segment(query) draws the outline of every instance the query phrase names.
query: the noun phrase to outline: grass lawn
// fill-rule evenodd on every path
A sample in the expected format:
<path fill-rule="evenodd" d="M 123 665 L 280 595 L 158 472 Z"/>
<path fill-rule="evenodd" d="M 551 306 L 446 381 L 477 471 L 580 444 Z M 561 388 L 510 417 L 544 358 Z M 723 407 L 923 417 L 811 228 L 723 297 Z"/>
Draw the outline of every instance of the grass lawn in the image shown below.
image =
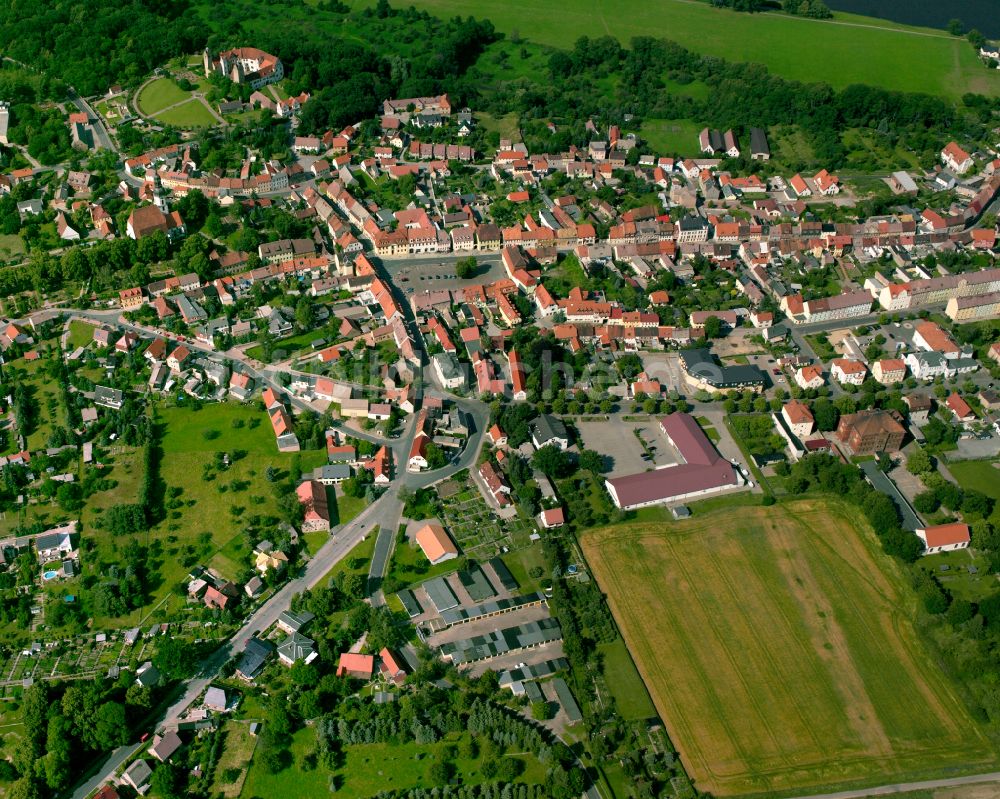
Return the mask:
<path fill-rule="evenodd" d="M 190 98 L 190 93 L 180 89 L 171 78 L 162 77 L 148 83 L 140 92 L 136 99 L 136 103 L 140 111 L 145 115 L 153 115 L 170 106 Z"/>
<path fill-rule="evenodd" d="M 711 7 L 706 3 L 683 0 L 667 0 L 630 7 L 626 14 L 614 0 L 567 0 L 553 5 L 521 0 L 498 4 L 477 0 L 416 0 L 415 7 L 448 19 L 458 15 L 490 19 L 500 31 L 520 30 L 531 41 L 569 49 L 579 37 L 610 34 L 627 44 L 635 36 L 655 36 L 673 40 L 700 53 L 738 61 L 762 63 L 779 76 L 806 82 L 822 81 L 839 88 L 859 82 L 897 90 L 923 92 L 956 98 L 971 90 L 991 95 L 1000 94 L 1000 72 L 985 69 L 966 40 L 940 31 L 911 27 L 876 19 L 840 13 L 831 22 L 773 13 L 749 14 Z M 356 9 L 372 5 L 368 0 L 354 0 L 349 4 Z M 530 31 L 525 31 L 525 19 L 531 19 Z"/>
<path fill-rule="evenodd" d="M 540 579 L 533 578 L 528 574 L 532 568 L 539 567 L 545 570 L 545 561 L 540 542 L 532 542 L 530 546 L 510 551 L 501 557 L 519 585 L 519 591 L 523 593 L 538 589 Z"/>
<path fill-rule="evenodd" d="M 10 258 L 24 253 L 24 247 L 23 242 L 19 235 L 15 234 L 5 234 L 0 236 L 0 257 L 6 258 Z"/>
<path fill-rule="evenodd" d="M 914 599 L 902 572 L 879 551 L 870 528 L 858 526 L 852 508 L 824 501 L 805 500 L 769 507 L 720 508 L 680 523 L 619 525 L 585 532 L 582 546 L 669 732 L 698 788 L 719 796 L 901 781 L 946 773 L 988 770 L 997 762 L 996 750 L 969 715 L 945 676 L 934 668 L 910 621 Z"/>
<path fill-rule="evenodd" d="M 65 410 L 59 396 L 58 385 L 44 373 L 48 362 L 45 357 L 34 361 L 17 360 L 15 366 L 26 373 L 25 385 L 29 386 L 37 411 L 36 419 L 32 431 L 27 437 L 27 448 L 32 451 L 45 448 L 55 425 L 66 426 Z M 8 452 L 13 452 L 17 447 L 16 436 L 11 433 L 8 437 Z"/>
<path fill-rule="evenodd" d="M 648 119 L 643 122 L 640 131 L 641 137 L 649 142 L 650 148 L 658 154 L 665 154 L 675 153 L 681 156 L 696 156 L 700 154 L 698 139 L 699 133 L 704 126 L 692 120 L 672 120 Z"/>
<path fill-rule="evenodd" d="M 599 644 L 598 648 L 604 661 L 605 673 L 613 676 L 609 683 L 619 714 L 628 721 L 641 720 L 656 717 L 656 709 L 642 680 L 632 660 L 624 641 L 620 638 L 609 644 Z"/>
<path fill-rule="evenodd" d="M 229 799 L 239 796 L 249 770 L 249 765 L 258 739 L 249 734 L 249 723 L 230 720 L 225 722 L 222 732 L 224 736 L 223 751 L 216 766 L 215 779 L 211 793 L 214 796 L 220 793 Z M 222 778 L 233 768 L 240 772 L 239 778 L 233 781 Z"/>
<path fill-rule="evenodd" d="M 519 138 L 519 123 L 517 114 L 513 112 L 499 118 L 487 113 L 477 114 L 477 119 L 482 128 L 486 131 L 496 131 L 501 138 L 515 139 Z"/>
<path fill-rule="evenodd" d="M 73 320 L 69 324 L 68 347 L 70 351 L 77 348 L 86 346 L 93 341 L 93 336 L 96 326 L 89 323 L 77 320 Z"/>
<path fill-rule="evenodd" d="M 407 541 L 402 543 L 397 542 L 393 550 L 384 582 L 394 591 L 420 583 L 437 576 L 457 570 L 457 563 L 453 560 L 432 565 L 424 555 L 420 548 L 414 543 Z"/>
<path fill-rule="evenodd" d="M 351 497 L 344 495 L 338 495 L 336 499 L 338 522 L 341 525 L 345 524 L 354 519 L 368 504 L 364 497 Z"/>
<path fill-rule="evenodd" d="M 418 745 L 414 743 L 353 745 L 344 747 L 345 764 L 333 774 L 339 796 L 361 799 L 374 796 L 381 791 L 398 791 L 418 787 L 432 788 L 435 784 L 429 779 L 430 766 L 440 757 L 445 746 L 459 742 L 462 736 L 453 735 L 438 744 Z M 314 731 L 308 727 L 294 733 L 290 746 L 294 763 L 290 768 L 273 775 L 266 773 L 256 758 L 252 763 L 243 791 L 244 796 L 275 797 L 290 793 L 298 799 L 323 799 L 331 795 L 330 782 L 331 774 L 321 767 L 303 768 L 303 760 L 316 747 Z M 478 784 L 486 781 L 480 770 L 482 761 L 458 758 L 454 761 L 459 778 L 466 784 Z M 527 767 L 517 782 L 538 783 L 544 781 L 544 768 L 534 757 L 521 757 Z"/>
<path fill-rule="evenodd" d="M 947 468 L 963 488 L 982 492 L 996 501 L 991 519 L 994 524 L 1000 524 L 1000 465 L 1000 461 L 974 460 L 947 463 Z"/>
<path fill-rule="evenodd" d="M 207 127 L 215 125 L 217 121 L 204 104 L 198 98 L 192 98 L 184 103 L 157 114 L 154 118 L 160 122 L 182 128 Z"/>
<path fill-rule="evenodd" d="M 149 531 L 150 540 L 159 539 L 164 553 L 157 566 L 157 579 L 151 590 L 151 606 L 171 596 L 171 589 L 185 578 L 191 566 L 200 563 L 216 567 L 228 577 L 235 577 L 250 555 L 243 533 L 247 514 L 278 516 L 277 502 L 271 485 L 265 479 L 266 468 L 273 465 L 280 475 L 288 473 L 294 454 L 278 453 L 272 431 L 262 411 L 234 403 L 205 404 L 198 410 L 174 406 L 157 408 L 157 422 L 163 426 L 161 476 L 167 488 L 180 488 L 179 507 L 167 509 L 167 518 Z M 138 453 L 125 451 L 115 457 L 111 477 L 119 482 L 114 490 L 96 495 L 88 501 L 83 516 L 84 528 L 92 530 L 101 560 L 112 562 L 118 559 L 118 549 L 127 543 L 103 533 L 97 509 L 137 501 L 142 460 Z M 233 453 L 239 449 L 248 454 L 234 461 L 226 471 L 216 471 L 212 479 L 204 479 L 205 465 L 215 463 L 215 452 Z M 326 459 L 324 452 L 300 452 L 303 470 Z"/>

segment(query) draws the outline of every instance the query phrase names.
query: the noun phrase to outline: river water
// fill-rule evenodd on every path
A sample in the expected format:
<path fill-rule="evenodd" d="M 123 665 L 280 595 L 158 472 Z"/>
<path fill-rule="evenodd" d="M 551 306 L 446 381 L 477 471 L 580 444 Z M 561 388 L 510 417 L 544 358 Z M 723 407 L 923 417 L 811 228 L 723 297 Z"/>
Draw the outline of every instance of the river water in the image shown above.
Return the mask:
<path fill-rule="evenodd" d="M 950 19 L 957 18 L 964 22 L 966 29 L 976 28 L 988 37 L 1000 39 L 1000 0 L 825 0 L 831 9 L 882 18 L 902 23 L 944 29 Z"/>

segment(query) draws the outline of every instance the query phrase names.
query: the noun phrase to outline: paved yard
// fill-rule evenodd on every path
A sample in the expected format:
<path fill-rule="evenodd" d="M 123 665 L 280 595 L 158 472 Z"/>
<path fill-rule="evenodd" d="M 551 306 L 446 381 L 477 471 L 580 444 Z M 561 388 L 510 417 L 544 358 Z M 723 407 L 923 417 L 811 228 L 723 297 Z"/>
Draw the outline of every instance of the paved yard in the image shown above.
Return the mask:
<path fill-rule="evenodd" d="M 677 457 L 663 435 L 655 418 L 645 422 L 625 422 L 619 417 L 613 417 L 609 420 L 590 422 L 580 421 L 576 424 L 585 448 L 604 455 L 609 469 L 608 476 L 618 476 L 636 473 L 678 462 Z M 643 459 L 645 451 L 636 431 L 648 447 L 651 460 Z"/>
<path fill-rule="evenodd" d="M 684 393 L 684 380 L 680 368 L 677 354 L 673 352 L 641 352 L 639 354 L 645 370 L 651 379 L 658 379 L 666 391 L 673 390 Z"/>
<path fill-rule="evenodd" d="M 561 640 L 547 643 L 535 648 L 520 651 L 473 663 L 469 669 L 471 676 L 476 677 L 489 670 L 500 672 L 525 665 L 532 665 L 559 658 L 564 656 L 563 644 Z"/>

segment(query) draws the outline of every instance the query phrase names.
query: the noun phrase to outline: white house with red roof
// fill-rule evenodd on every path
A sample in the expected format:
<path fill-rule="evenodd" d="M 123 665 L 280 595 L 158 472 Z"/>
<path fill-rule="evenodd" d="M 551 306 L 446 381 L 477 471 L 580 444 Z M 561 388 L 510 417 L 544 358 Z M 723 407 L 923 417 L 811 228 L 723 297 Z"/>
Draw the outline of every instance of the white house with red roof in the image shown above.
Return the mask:
<path fill-rule="evenodd" d="M 968 171 L 973 165 L 973 160 L 969 154 L 954 141 L 950 141 L 943 149 L 940 154 L 942 163 L 951 170 L 957 174 L 961 175 Z"/>
<path fill-rule="evenodd" d="M 925 548 L 923 554 L 926 555 L 968 548 L 971 542 L 970 529 L 968 525 L 955 522 L 917 529 L 915 532 L 924 544 Z"/>
<path fill-rule="evenodd" d="M 565 524 L 565 513 L 561 507 L 557 507 L 544 510 L 539 513 L 538 518 L 540 525 L 546 529 L 551 529 L 561 527 Z"/>
<path fill-rule="evenodd" d="M 831 361 L 830 375 L 842 385 L 846 384 L 860 386 L 863 384 L 868 371 L 866 366 L 860 361 L 847 358 L 842 358 Z"/>

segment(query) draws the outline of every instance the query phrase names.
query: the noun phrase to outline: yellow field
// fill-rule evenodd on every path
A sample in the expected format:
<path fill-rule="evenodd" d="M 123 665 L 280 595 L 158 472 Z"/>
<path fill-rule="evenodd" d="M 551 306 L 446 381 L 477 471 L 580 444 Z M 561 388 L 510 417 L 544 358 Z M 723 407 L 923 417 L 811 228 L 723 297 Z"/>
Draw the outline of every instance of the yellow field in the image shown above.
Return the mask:
<path fill-rule="evenodd" d="M 910 623 L 912 597 L 898 568 L 879 552 L 872 532 L 855 527 L 856 513 L 846 506 L 811 500 L 768 507 L 740 507 L 738 515 L 724 509 L 680 523 L 639 523 L 598 529 L 584 534 L 583 549 L 696 787 L 720 796 L 790 791 L 857 782 L 886 784 L 919 776 L 981 769 L 995 763 L 996 753 L 940 671 L 929 660 Z"/>

